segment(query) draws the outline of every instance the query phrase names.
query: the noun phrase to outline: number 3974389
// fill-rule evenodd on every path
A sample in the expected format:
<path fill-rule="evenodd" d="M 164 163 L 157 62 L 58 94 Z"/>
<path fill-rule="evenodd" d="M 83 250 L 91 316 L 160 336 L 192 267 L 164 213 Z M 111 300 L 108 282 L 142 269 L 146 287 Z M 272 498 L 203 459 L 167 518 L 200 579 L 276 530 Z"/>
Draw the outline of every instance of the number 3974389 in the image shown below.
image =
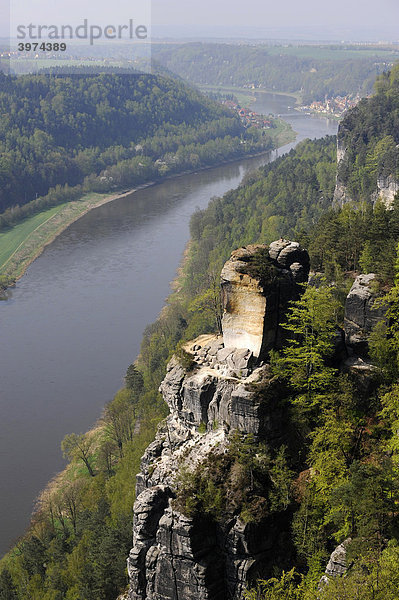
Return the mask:
<path fill-rule="evenodd" d="M 49 52 L 53 51 L 57 52 L 59 51 L 64 52 L 66 49 L 66 43 L 59 43 L 41 42 L 43 43 L 36 42 L 34 43 L 28 42 L 24 43 L 18 43 L 18 51 L 25 51 L 29 52 L 32 51 L 44 51 Z"/>

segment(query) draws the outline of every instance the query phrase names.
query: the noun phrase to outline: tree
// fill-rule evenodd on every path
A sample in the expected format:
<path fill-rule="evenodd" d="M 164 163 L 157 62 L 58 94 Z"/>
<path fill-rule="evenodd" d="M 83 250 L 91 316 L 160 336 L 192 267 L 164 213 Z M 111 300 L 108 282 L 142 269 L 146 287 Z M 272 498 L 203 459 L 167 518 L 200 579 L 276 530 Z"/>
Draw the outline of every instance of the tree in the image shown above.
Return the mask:
<path fill-rule="evenodd" d="M 126 373 L 125 378 L 126 387 L 130 390 L 137 395 L 140 395 L 143 389 L 144 382 L 143 377 L 141 373 L 137 368 L 135 364 L 131 364 L 128 368 Z"/>
<path fill-rule="evenodd" d="M 77 531 L 77 521 L 82 501 L 83 492 L 87 482 L 81 478 L 70 482 L 60 488 L 59 493 L 59 500 L 61 504 L 61 510 L 69 519 L 72 525 L 75 535 Z"/>
<path fill-rule="evenodd" d="M 399 370 L 399 243 L 397 247 L 395 266 L 395 277 L 394 284 L 388 293 L 384 296 L 376 301 L 375 307 L 386 307 L 385 320 L 377 323 L 369 337 L 369 341 L 370 353 L 372 358 L 380 368 L 384 376 L 390 381 L 394 381 L 397 377 Z"/>
<path fill-rule="evenodd" d="M 332 355 L 333 347 L 333 338 L 336 326 L 335 321 L 338 305 L 330 288 L 324 287 L 319 288 L 308 286 L 301 299 L 293 303 L 288 313 L 287 320 L 283 327 L 293 334 L 280 354 L 272 353 L 272 365 L 275 373 L 287 379 L 295 395 L 294 402 L 306 412 L 319 406 L 322 401 L 323 396 L 329 389 L 334 379 L 335 369 L 326 366 L 325 359 Z"/>
<path fill-rule="evenodd" d="M 220 278 L 214 271 L 209 273 L 207 280 L 208 287 L 198 295 L 195 298 L 189 305 L 189 311 L 196 314 L 202 313 L 204 317 L 205 321 L 213 322 L 216 330 L 220 335 L 222 332 L 222 327 L 221 325 L 223 310 L 221 299 Z"/>
<path fill-rule="evenodd" d="M 5 566 L 0 573 L 0 600 L 18 600 L 17 591 L 12 580 L 9 570 Z"/>
<path fill-rule="evenodd" d="M 114 458 L 118 449 L 113 440 L 105 439 L 101 444 L 99 452 L 98 462 L 100 469 L 105 469 L 109 477 L 113 477 L 112 476 L 114 472 L 113 466 Z"/>
<path fill-rule="evenodd" d="M 95 474 L 91 465 L 93 458 L 91 451 L 93 448 L 93 436 L 89 434 L 82 434 L 78 435 L 74 433 L 65 436 L 61 443 L 61 447 L 64 457 L 70 459 L 68 460 L 78 459 L 82 460 L 89 472 L 90 476 L 94 477 Z"/>
<path fill-rule="evenodd" d="M 104 420 L 106 427 L 106 431 L 111 440 L 116 444 L 119 449 L 120 457 L 123 457 L 123 445 L 127 442 L 132 440 L 134 431 L 135 419 L 135 404 L 132 400 L 130 392 L 126 389 L 122 389 L 117 393 L 115 397 L 106 407 L 104 413 Z"/>
<path fill-rule="evenodd" d="M 288 572 L 284 572 L 280 578 L 273 578 L 266 580 L 259 580 L 257 583 L 257 587 L 246 592 L 244 596 L 245 600 L 304 600 L 304 577 L 293 569 Z"/>
<path fill-rule="evenodd" d="M 363 556 L 372 555 L 379 556 L 385 544 L 386 538 L 392 536 L 398 525 L 398 519 L 396 508 L 399 497 L 399 490 L 398 481 L 391 458 L 387 456 L 374 457 L 374 464 L 358 461 L 354 461 L 349 470 L 349 477 L 334 488 L 331 498 L 331 513 L 335 518 L 336 523 L 339 527 L 336 537 L 343 538 L 352 537 L 351 554 Z"/>
<path fill-rule="evenodd" d="M 399 438 L 398 434 L 399 428 L 399 384 L 397 383 L 392 386 L 390 390 L 382 396 L 381 401 L 382 409 L 380 415 L 390 431 L 390 436 L 386 444 L 388 452 L 392 454 L 397 466 L 399 466 Z"/>

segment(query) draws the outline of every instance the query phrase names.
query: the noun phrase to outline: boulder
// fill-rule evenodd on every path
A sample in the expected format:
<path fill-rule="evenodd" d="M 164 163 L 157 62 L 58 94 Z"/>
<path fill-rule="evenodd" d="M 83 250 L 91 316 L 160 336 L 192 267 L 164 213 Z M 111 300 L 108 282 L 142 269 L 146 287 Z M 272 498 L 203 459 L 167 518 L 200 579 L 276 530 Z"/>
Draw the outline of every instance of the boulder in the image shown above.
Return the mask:
<path fill-rule="evenodd" d="M 341 544 L 335 548 L 331 555 L 325 571 L 325 575 L 321 577 L 320 584 L 320 588 L 329 583 L 330 578 L 341 577 L 346 573 L 348 567 L 347 562 L 347 549 L 351 539 L 349 538 Z"/>

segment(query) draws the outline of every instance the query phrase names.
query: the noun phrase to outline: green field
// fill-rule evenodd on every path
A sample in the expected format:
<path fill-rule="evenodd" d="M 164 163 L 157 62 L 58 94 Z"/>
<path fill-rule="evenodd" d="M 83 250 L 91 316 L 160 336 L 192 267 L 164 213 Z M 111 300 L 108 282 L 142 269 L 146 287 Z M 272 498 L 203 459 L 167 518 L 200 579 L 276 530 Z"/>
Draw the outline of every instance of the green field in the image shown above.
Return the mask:
<path fill-rule="evenodd" d="M 241 106 L 248 106 L 253 103 L 254 97 L 252 91 L 248 89 L 231 86 L 203 85 L 196 86 L 204 93 L 211 92 L 217 92 L 223 94 L 234 94 L 238 101 Z"/>
<path fill-rule="evenodd" d="M 45 246 L 52 241 L 73 222 L 92 209 L 121 195 L 119 194 L 112 195 L 106 194 L 99 194 L 93 192 L 85 195 L 79 200 L 64 203 L 28 218 L 3 233 L 0 233 L 0 290 L 22 276 L 28 266 L 41 253 Z"/>
<path fill-rule="evenodd" d="M 281 119 L 276 119 L 276 129 L 270 129 L 269 132 L 272 136 L 275 141 L 276 149 L 286 144 L 294 141 L 298 133 L 293 130 L 293 128 L 288 123 Z"/>
<path fill-rule="evenodd" d="M 0 274 L 2 273 L 10 260 L 18 250 L 27 240 L 27 239 L 43 225 L 61 211 L 66 204 L 62 204 L 33 216 L 20 223 L 8 231 L 0 234 Z"/>

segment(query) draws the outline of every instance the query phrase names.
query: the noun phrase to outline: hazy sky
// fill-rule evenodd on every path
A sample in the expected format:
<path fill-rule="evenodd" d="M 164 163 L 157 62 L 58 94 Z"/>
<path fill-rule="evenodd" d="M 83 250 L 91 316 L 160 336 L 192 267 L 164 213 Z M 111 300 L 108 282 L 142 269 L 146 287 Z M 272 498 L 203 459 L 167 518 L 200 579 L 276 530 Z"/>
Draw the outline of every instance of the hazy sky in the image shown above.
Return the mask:
<path fill-rule="evenodd" d="M 101 0 L 68 0 L 64 2 L 53 0 L 11 0 L 12 12 L 18 15 L 18 22 L 25 22 L 34 18 L 35 22 L 48 23 L 53 18 L 60 17 L 64 23 L 86 18 L 91 20 L 117 22 L 119 18 L 134 17 L 140 10 L 136 7 L 152 4 L 152 24 L 156 26 L 167 26 L 160 29 L 156 27 L 155 33 L 175 31 L 181 35 L 191 36 L 196 30 L 201 35 L 210 37 L 224 30 L 226 34 L 234 27 L 234 35 L 245 35 L 252 27 L 271 32 L 289 31 L 300 37 L 305 37 L 308 31 L 333 32 L 339 39 L 347 33 L 346 39 L 350 39 L 350 32 L 363 32 L 364 38 L 399 40 L 399 0 L 151 0 Z M 5 25 L 8 0 L 0 0 L 0 27 Z"/>
<path fill-rule="evenodd" d="M 395 20 L 399 35 L 399 0 L 237 0 L 153 0 L 153 24 L 201 24 L 260 26 L 271 27 L 313 25 L 335 25 L 344 22 L 370 27 L 381 27 Z"/>

